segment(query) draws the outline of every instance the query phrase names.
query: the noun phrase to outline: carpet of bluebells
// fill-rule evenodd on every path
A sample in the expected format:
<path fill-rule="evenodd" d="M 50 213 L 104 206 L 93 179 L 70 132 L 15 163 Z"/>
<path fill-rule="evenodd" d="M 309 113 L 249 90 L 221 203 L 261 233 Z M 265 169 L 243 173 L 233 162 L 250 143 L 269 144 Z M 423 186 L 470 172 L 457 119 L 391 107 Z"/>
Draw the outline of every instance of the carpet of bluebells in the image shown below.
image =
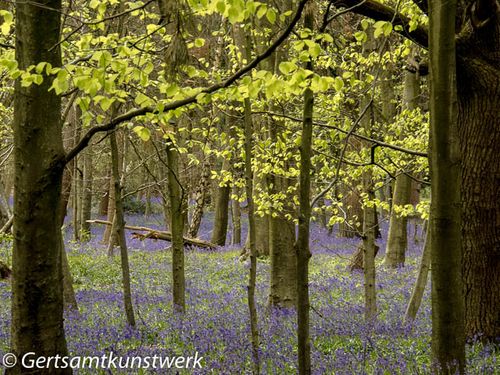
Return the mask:
<path fill-rule="evenodd" d="M 239 260 L 239 248 L 230 246 L 213 251 L 190 249 L 186 251 L 186 289 L 187 313 L 182 317 L 173 313 L 171 295 L 171 255 L 168 242 L 149 240 L 141 241 L 127 237 L 130 255 L 133 296 L 137 322 L 137 328 L 126 326 L 122 303 L 120 257 L 107 258 L 105 245 L 101 244 L 103 226 L 94 225 L 89 242 L 77 243 L 71 240 L 72 229 L 69 223 L 66 228 L 66 246 L 75 284 L 79 313 L 67 313 L 65 323 L 70 355 L 101 356 L 110 352 L 121 356 L 192 355 L 197 351 L 202 357 L 203 369 L 184 371 L 200 374 L 245 374 L 251 371 L 251 352 L 246 291 L 248 264 Z M 409 227 L 409 246 L 406 267 L 395 270 L 384 269 L 380 264 L 385 248 L 384 237 L 379 240 L 380 252 L 378 256 L 377 278 L 378 318 L 374 327 L 367 327 L 364 322 L 362 273 L 350 273 L 347 268 L 349 258 L 359 244 L 359 239 L 342 239 L 313 223 L 311 233 L 311 249 L 313 254 L 310 271 L 312 362 L 313 374 L 429 374 L 431 322 L 429 284 L 416 321 L 410 326 L 402 322 L 407 303 L 416 277 L 422 246 L 422 234 L 414 231 L 415 223 Z M 258 266 L 258 283 L 257 292 L 262 368 L 262 374 L 296 374 L 296 357 L 295 312 L 286 310 L 272 311 L 267 306 L 270 264 L 268 259 L 260 259 Z M 477 343 L 467 348 L 468 374 L 499 374 L 498 352 Z M 8 282 L 0 282 L 0 358 L 9 348 L 10 310 L 10 286 Z M 162 228 L 161 214 L 151 216 L 131 215 L 127 217 L 127 224 Z M 210 216 L 202 222 L 200 237 L 208 240 L 212 224 Z M 10 260 L 12 250 L 9 241 L 0 244 L 0 258 Z M 98 370 L 81 370 L 77 373 L 94 373 Z"/>

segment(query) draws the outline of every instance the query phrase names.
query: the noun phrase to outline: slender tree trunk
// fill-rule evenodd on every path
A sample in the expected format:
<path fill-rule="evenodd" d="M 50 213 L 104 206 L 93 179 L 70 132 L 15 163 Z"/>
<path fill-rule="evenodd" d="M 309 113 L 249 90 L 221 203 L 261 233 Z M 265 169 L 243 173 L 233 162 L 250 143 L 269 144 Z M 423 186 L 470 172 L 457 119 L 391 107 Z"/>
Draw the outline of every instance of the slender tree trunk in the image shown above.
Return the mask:
<path fill-rule="evenodd" d="M 248 215 L 249 230 L 248 241 L 250 257 L 250 261 L 249 278 L 247 290 L 248 294 L 248 303 L 250 315 L 251 334 L 251 338 L 253 353 L 253 371 L 254 375 L 258 375 L 260 371 L 259 346 L 259 338 L 257 322 L 257 315 L 255 299 L 256 276 L 257 260 L 256 237 L 256 224 L 254 210 L 253 189 L 252 154 L 253 144 L 252 146 L 253 129 L 250 99 L 245 99 L 244 106 L 245 126 L 244 130 L 245 134 L 245 188 L 247 197 Z"/>
<path fill-rule="evenodd" d="M 211 242 L 219 246 L 225 246 L 227 233 L 228 221 L 228 209 L 230 194 L 231 189 L 229 185 L 219 186 L 216 199 L 214 221 L 214 226 L 211 238 Z M 225 159 L 223 163 L 222 169 L 226 171 L 229 167 L 229 160 Z"/>
<path fill-rule="evenodd" d="M 256 284 L 257 262 L 258 251 L 257 246 L 257 218 L 255 214 L 254 187 L 254 178 L 255 174 L 252 168 L 253 148 L 254 126 L 252 116 L 252 106 L 249 98 L 244 98 L 244 135 L 245 165 L 244 169 L 245 183 L 245 190 L 247 199 L 248 213 L 248 243 L 250 259 L 250 264 L 247 291 L 250 322 L 253 363 L 253 375 L 260 375 L 259 341 L 258 320 L 255 296 Z M 252 44 L 249 33 L 246 33 L 242 39 L 242 43 L 247 61 L 251 61 L 251 54 Z"/>
<path fill-rule="evenodd" d="M 417 279 L 405 314 L 405 322 L 413 322 L 415 319 L 420 306 L 425 289 L 427 283 L 431 260 L 431 245 L 430 232 L 431 231 L 427 230 L 424 243 L 422 256 Z"/>
<path fill-rule="evenodd" d="M 92 204 L 93 186 L 93 173 L 92 154 L 92 150 L 90 145 L 83 155 L 84 162 L 83 193 L 83 197 L 81 217 L 81 225 L 82 233 L 86 233 L 86 239 L 89 240 L 91 232 L 91 225 L 86 221 L 91 219 Z"/>
<path fill-rule="evenodd" d="M 376 296 L 376 281 L 375 260 L 376 250 L 375 241 L 376 209 L 375 207 L 364 207 L 363 247 L 364 255 L 363 259 L 364 269 L 365 310 L 365 317 L 367 322 L 371 323 L 375 320 L 377 311 Z M 369 200 L 373 201 L 375 197 L 373 190 L 372 171 L 370 170 L 364 172 L 364 176 L 363 176 L 365 188 L 367 192 Z"/>
<path fill-rule="evenodd" d="M 442 1 L 443 0 L 429 1 L 430 13 L 430 42 L 429 46 L 431 87 L 430 107 L 431 173 L 432 189 L 431 214 L 429 229 L 431 237 L 432 307 L 432 351 L 434 359 L 440 367 L 436 370 L 441 374 L 454 374 L 458 371 L 464 374 L 465 360 L 464 308 L 463 285 L 461 271 L 462 258 L 461 219 L 460 207 L 461 203 L 460 187 L 461 185 L 460 154 L 457 123 L 455 28 L 456 0 Z"/>
<path fill-rule="evenodd" d="M 72 169 L 73 169 L 72 176 L 73 180 L 72 185 L 72 195 L 71 199 L 72 211 L 73 233 L 73 238 L 76 242 L 80 240 L 80 218 L 82 183 L 82 179 L 80 173 L 80 157 L 78 156 L 73 159 L 72 164 L 73 162 Z M 74 131 L 72 135 L 74 139 L 74 144 L 77 144 L 80 138 L 81 129 L 80 114 L 80 110 L 78 106 L 75 106 L 73 112 Z"/>
<path fill-rule="evenodd" d="M 20 80 L 16 80 L 14 104 L 14 134 L 15 182 L 14 205 L 14 231 L 11 338 L 12 352 L 20 358 L 28 352 L 35 352 L 37 356 L 68 355 L 63 324 L 63 301 L 61 249 L 60 208 L 64 153 L 62 140 L 61 99 L 54 91 L 49 91 L 53 78 L 44 75 L 43 84 L 22 87 Z M 44 7 L 21 1 L 16 2 L 16 58 L 21 70 L 42 62 L 48 62 L 54 67 L 61 67 L 60 36 L 61 0 L 44 1 Z M 35 374 L 56 373 L 53 366 L 48 370 L 23 369 L 19 363 L 15 368 L 5 370 L 8 375 L 26 373 Z M 70 369 L 58 369 L 57 373 L 72 373 Z"/>
<path fill-rule="evenodd" d="M 119 163 L 119 154 L 116 137 L 116 132 L 114 131 L 109 134 L 111 151 L 111 166 L 114 185 L 115 216 L 115 221 L 114 225 L 120 249 L 122 276 L 124 307 L 127 321 L 130 326 L 135 326 L 135 320 L 132 299 L 130 273 L 128 254 L 124 227 L 125 225 L 122 201 L 121 196 L 120 170 Z"/>
<path fill-rule="evenodd" d="M 184 260 L 184 241 L 183 237 L 184 223 L 184 217 L 185 206 L 183 201 L 186 199 L 184 189 L 181 184 L 179 172 L 179 155 L 176 146 L 172 140 L 168 139 L 166 149 L 168 168 L 167 175 L 168 173 L 169 193 L 171 213 L 170 218 L 170 228 L 172 235 L 172 263 L 173 297 L 174 311 L 184 313 L 185 309 L 185 283 Z"/>
<path fill-rule="evenodd" d="M 242 234 L 241 223 L 241 213 L 240 202 L 236 199 L 231 200 L 232 208 L 232 245 L 241 245 Z M 238 196 L 238 190 L 235 188 L 233 188 L 233 194 Z"/>
<path fill-rule="evenodd" d="M 112 172 L 109 179 L 108 194 L 107 221 L 114 222 L 114 216 L 116 211 L 115 204 L 115 194 L 114 185 L 115 181 L 114 180 Z M 104 231 L 102 242 L 104 244 L 106 244 L 112 248 L 114 246 L 115 240 L 112 241 L 112 234 L 116 230 L 111 226 L 107 226 Z"/>
<path fill-rule="evenodd" d="M 308 87 L 304 92 L 304 100 L 303 117 L 300 150 L 299 193 L 298 235 L 295 245 L 297 257 L 297 315 L 298 321 L 297 325 L 298 341 L 298 366 L 300 375 L 307 375 L 311 374 L 311 350 L 309 330 L 309 314 L 310 310 L 309 295 L 309 260 L 311 256 L 309 245 L 309 231 L 311 214 L 310 195 L 311 183 L 310 179 L 311 169 L 311 158 L 314 96 L 312 91 Z M 304 27 L 313 31 L 314 23 L 314 14 L 313 7 L 310 5 L 306 7 L 304 15 Z M 312 61 L 306 63 L 306 69 L 312 70 L 313 66 Z"/>

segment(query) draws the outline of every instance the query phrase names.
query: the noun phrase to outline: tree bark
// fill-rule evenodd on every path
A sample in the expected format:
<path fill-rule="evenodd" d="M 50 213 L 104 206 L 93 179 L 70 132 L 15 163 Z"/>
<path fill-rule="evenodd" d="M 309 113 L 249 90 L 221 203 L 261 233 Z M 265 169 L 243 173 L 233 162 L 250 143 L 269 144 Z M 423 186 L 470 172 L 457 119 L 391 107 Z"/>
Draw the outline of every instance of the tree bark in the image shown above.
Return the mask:
<path fill-rule="evenodd" d="M 22 88 L 20 80 L 16 80 L 14 106 L 15 183 L 14 204 L 14 231 L 11 339 L 12 352 L 20 358 L 28 352 L 35 352 L 37 356 L 68 355 L 63 324 L 63 301 L 61 249 L 60 208 L 62 177 L 64 165 L 64 153 L 62 139 L 61 98 L 49 90 L 54 76 L 45 76 L 42 84 Z M 48 62 L 54 67 L 61 67 L 60 36 L 61 0 L 49 0 L 44 2 L 44 7 L 21 1 L 16 1 L 16 58 L 21 70 L 42 62 Z M 22 374 L 71 373 L 70 369 L 55 369 L 52 365 L 49 370 L 24 369 L 19 365 L 11 369 L 7 369 L 6 374 Z"/>
<path fill-rule="evenodd" d="M 457 40 L 458 125 L 461 143 L 462 161 L 461 175 L 462 179 L 462 211 L 463 263 L 462 268 L 465 296 L 465 330 L 468 338 L 478 337 L 482 340 L 495 342 L 500 336 L 500 229 L 500 131 L 500 31 L 500 23 L 498 9 L 492 4 L 480 0 L 472 12 L 476 24 L 490 18 L 483 26 L 471 28 L 471 34 Z"/>
<path fill-rule="evenodd" d="M 81 230 L 85 235 L 85 239 L 90 240 L 91 232 L 91 227 L 89 222 L 87 221 L 91 219 L 92 204 L 93 186 L 93 173 L 92 154 L 92 150 L 90 145 L 83 155 L 84 163 L 83 188 L 83 192 L 81 216 Z"/>
<path fill-rule="evenodd" d="M 309 235 L 311 212 L 310 198 L 311 182 L 311 161 L 314 95 L 310 89 L 306 88 L 304 92 L 304 100 L 302 130 L 300 148 L 299 191 L 299 195 L 298 234 L 295 246 L 297 261 L 297 311 L 298 361 L 299 375 L 307 375 L 311 374 L 311 348 L 309 330 L 309 314 L 310 310 L 309 295 L 309 260 L 311 256 L 309 245 Z M 314 13 L 313 8 L 310 4 L 305 10 L 304 19 L 304 27 L 313 31 L 314 25 Z M 312 70 L 313 66 L 312 61 L 306 63 L 306 69 Z"/>
<path fill-rule="evenodd" d="M 119 162 L 119 154 L 116 137 L 116 132 L 114 131 L 109 134 L 111 153 L 111 163 L 112 175 L 114 183 L 115 219 L 115 226 L 116 236 L 120 247 L 120 251 L 122 274 L 122 280 L 124 304 L 125 313 L 127 321 L 130 326 L 135 326 L 135 322 L 134 311 L 132 303 L 132 299 L 130 273 L 127 244 L 126 244 L 124 215 L 121 194 L 121 180 Z"/>
<path fill-rule="evenodd" d="M 431 245 L 430 232 L 431 231 L 427 230 L 424 243 L 422 256 L 417 279 L 405 314 L 405 322 L 413 322 L 415 319 L 420 306 L 427 282 L 431 259 Z"/>
<path fill-rule="evenodd" d="M 241 223 L 241 213 L 240 202 L 236 199 L 232 199 L 231 203 L 232 213 L 232 245 L 241 245 L 242 234 Z M 233 188 L 233 194 L 238 196 L 238 192 L 237 189 Z"/>
<path fill-rule="evenodd" d="M 206 196 L 209 190 L 210 184 L 210 164 L 209 159 L 207 156 L 204 162 L 203 161 L 202 167 L 201 178 L 196 188 L 195 195 L 195 206 L 193 212 L 191 221 L 187 235 L 193 238 L 197 237 L 198 232 L 201 224 L 205 204 Z"/>
<path fill-rule="evenodd" d="M 412 180 L 408 175 L 401 173 L 396 178 L 392 202 L 393 203 L 388 234 L 386 254 L 384 260 L 385 265 L 393 268 L 404 265 L 408 240 L 407 236 L 408 224 L 408 217 L 399 215 L 397 212 L 394 212 L 394 206 L 404 206 L 411 203 Z M 417 108 L 417 100 L 419 96 L 419 80 L 416 72 L 405 71 L 403 103 L 404 109 L 411 111 Z M 392 119 L 393 113 L 390 118 Z"/>
<path fill-rule="evenodd" d="M 174 311 L 184 313 L 185 309 L 185 282 L 184 259 L 184 241 L 183 237 L 184 225 L 184 216 L 185 207 L 184 202 L 186 198 L 183 186 L 181 184 L 179 172 L 179 154 L 173 141 L 169 138 L 167 141 L 166 150 L 168 169 L 169 196 L 171 212 L 170 219 L 170 227 L 172 234 L 172 263 L 173 299 Z"/>
<path fill-rule="evenodd" d="M 215 206 L 214 225 L 211 238 L 211 242 L 219 246 L 225 246 L 227 234 L 228 220 L 228 209 L 230 194 L 231 189 L 229 185 L 226 185 L 217 187 L 217 194 Z M 226 158 L 223 163 L 222 169 L 226 171 L 229 167 L 229 162 Z"/>
<path fill-rule="evenodd" d="M 444 374 L 464 373 L 465 359 L 464 310 L 463 284 L 461 272 L 462 254 L 460 196 L 461 175 L 460 164 L 460 152 L 457 123 L 455 28 L 456 0 L 437 0 L 429 2 L 430 10 L 430 84 L 430 139 L 431 155 L 430 159 L 431 179 L 431 215 L 429 228 L 431 237 L 432 309 L 432 349 L 433 359 L 436 363 L 435 371 Z"/>

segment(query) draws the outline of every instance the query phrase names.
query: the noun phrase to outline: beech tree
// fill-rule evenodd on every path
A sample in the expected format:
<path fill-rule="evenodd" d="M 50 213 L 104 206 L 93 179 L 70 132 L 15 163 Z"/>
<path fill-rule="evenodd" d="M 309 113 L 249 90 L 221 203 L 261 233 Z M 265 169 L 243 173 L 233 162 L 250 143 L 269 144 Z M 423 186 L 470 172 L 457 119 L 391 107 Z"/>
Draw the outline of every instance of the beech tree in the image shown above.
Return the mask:
<path fill-rule="evenodd" d="M 46 68 L 41 74 L 42 83 L 24 87 L 19 79 L 15 84 L 14 109 L 14 140 L 16 179 L 14 190 L 14 232 L 12 299 L 12 350 L 19 358 L 27 352 L 35 352 L 40 356 L 68 355 L 63 324 L 62 264 L 61 259 L 62 247 L 60 209 L 62 178 L 65 162 L 62 138 L 61 107 L 61 97 L 49 89 L 54 77 L 44 72 L 61 66 L 60 33 L 61 0 L 48 0 L 40 3 L 16 1 L 16 59 L 21 70 L 43 62 Z M 20 364 L 6 371 L 10 374 L 33 373 L 33 370 L 23 369 Z M 72 373 L 69 369 L 60 369 L 58 373 Z"/>

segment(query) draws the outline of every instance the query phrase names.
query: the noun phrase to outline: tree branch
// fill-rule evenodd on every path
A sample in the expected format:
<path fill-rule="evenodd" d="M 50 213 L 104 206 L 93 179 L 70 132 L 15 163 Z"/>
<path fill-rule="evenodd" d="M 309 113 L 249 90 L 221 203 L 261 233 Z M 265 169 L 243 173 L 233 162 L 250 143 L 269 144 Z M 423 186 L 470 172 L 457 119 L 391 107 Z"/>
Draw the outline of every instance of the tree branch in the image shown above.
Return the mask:
<path fill-rule="evenodd" d="M 384 142 L 383 141 L 368 137 L 354 132 L 350 132 L 341 128 L 337 126 L 317 121 L 313 121 L 313 125 L 320 127 L 333 129 L 345 134 L 370 142 L 376 145 L 411 155 L 416 156 L 427 158 L 428 154 L 424 152 L 408 149 L 395 145 Z M 295 122 L 299 122 L 303 121 L 299 118 L 288 115 L 273 112 L 265 111 L 254 111 L 253 114 L 263 114 L 274 117 L 278 117 L 288 119 Z"/>
<path fill-rule="evenodd" d="M 400 25 L 404 29 L 400 31 L 394 30 L 398 33 L 425 48 L 428 48 L 428 30 L 423 26 L 418 26 L 416 30 L 410 31 L 410 19 L 400 13 L 396 13 L 394 9 L 378 2 L 375 0 L 339 0 L 334 4 L 338 7 L 343 7 L 352 8 L 352 12 L 378 21 L 387 21 L 392 22 L 394 26 Z M 420 3 L 426 0 L 417 0 L 415 3 L 420 7 L 419 3 Z"/>
<path fill-rule="evenodd" d="M 197 102 L 197 98 L 200 93 L 210 94 L 224 88 L 228 87 L 238 80 L 257 66 L 261 62 L 270 56 L 288 37 L 301 17 L 303 9 L 309 0 L 301 0 L 299 4 L 296 12 L 289 25 L 281 34 L 262 54 L 258 55 L 249 63 L 224 81 L 213 85 L 204 89 L 199 93 L 190 97 L 172 102 L 164 106 L 163 111 L 168 111 L 176 109 L 183 106 Z M 64 156 L 64 163 L 66 164 L 70 161 L 87 146 L 94 135 L 100 132 L 112 130 L 122 123 L 143 115 L 156 112 L 157 110 L 151 107 L 143 107 L 145 108 L 134 109 L 113 119 L 109 123 L 99 126 L 93 127 L 85 134 L 77 145 Z"/>

